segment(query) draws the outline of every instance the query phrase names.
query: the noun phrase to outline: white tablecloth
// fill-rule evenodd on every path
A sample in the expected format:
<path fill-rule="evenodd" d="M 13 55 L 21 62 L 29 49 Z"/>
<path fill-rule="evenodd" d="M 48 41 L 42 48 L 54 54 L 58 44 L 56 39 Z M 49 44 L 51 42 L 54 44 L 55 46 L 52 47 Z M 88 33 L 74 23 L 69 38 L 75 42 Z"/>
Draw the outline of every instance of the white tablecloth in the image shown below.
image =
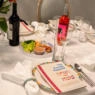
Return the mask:
<path fill-rule="evenodd" d="M 38 58 L 30 56 L 25 55 L 22 51 L 21 51 L 19 46 L 15 47 L 0 45 L 0 95 L 26 95 L 25 89 L 21 86 L 17 85 L 13 83 L 2 79 L 1 77 L 1 73 L 4 72 L 9 71 L 15 66 L 18 61 L 21 62 L 26 59 L 26 60 L 30 60 L 33 64 L 33 66 L 35 66 L 41 63 L 46 62 L 51 62 L 52 60 L 52 55 L 46 58 L 47 57 L 43 58 Z M 76 62 L 80 65 L 81 59 L 84 59 L 82 58 L 91 54 L 94 54 L 95 49 L 95 45 L 91 43 L 87 42 L 85 43 L 77 43 L 73 45 L 69 45 L 66 47 L 64 61 L 66 63 L 74 65 L 72 64 Z M 95 89 L 95 88 L 91 88 L 88 84 L 86 88 L 76 90 L 71 92 L 65 93 L 62 95 L 86 95 L 83 93 L 86 93 L 93 92 L 88 95 L 95 95 L 95 93 L 93 89 Z M 94 82 L 95 80 L 95 72 L 92 72 L 88 70 L 85 68 L 83 68 L 84 72 L 88 74 L 93 80 Z M 51 41 L 53 39 L 51 35 L 53 34 L 50 33 L 48 34 L 46 35 L 48 36 L 43 35 L 43 39 L 46 38 L 47 38 L 47 41 Z M 33 35 L 32 35 L 25 37 L 21 37 L 21 40 L 30 39 L 34 39 L 35 37 L 34 33 Z M 42 90 L 41 91 L 41 95 L 52 95 L 52 94 L 48 92 L 48 93 Z M 24 63 L 26 64 L 22 64 L 26 66 L 30 64 Z M 36 39 L 37 37 L 39 35 L 36 35 Z"/>

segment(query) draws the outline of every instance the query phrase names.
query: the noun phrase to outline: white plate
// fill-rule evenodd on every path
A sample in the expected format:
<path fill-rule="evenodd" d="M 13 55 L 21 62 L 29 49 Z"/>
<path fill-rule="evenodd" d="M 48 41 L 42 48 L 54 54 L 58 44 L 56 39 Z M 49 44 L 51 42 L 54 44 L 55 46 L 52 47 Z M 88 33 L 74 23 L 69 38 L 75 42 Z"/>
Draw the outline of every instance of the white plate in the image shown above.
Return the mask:
<path fill-rule="evenodd" d="M 46 91 L 50 93 L 51 91 L 51 93 L 55 93 L 55 92 L 44 79 L 41 75 L 37 69 L 37 67 L 35 67 L 32 72 L 32 73 L 35 77 L 37 84 L 38 82 L 39 87 Z M 41 63 L 44 64 L 46 63 Z"/>
<path fill-rule="evenodd" d="M 30 25 L 26 25 L 24 22 L 20 22 L 20 36 L 25 36 L 30 35 L 34 33 L 34 28 Z"/>
<path fill-rule="evenodd" d="M 42 77 L 40 73 L 39 74 L 38 70 L 37 71 L 36 69 L 35 76 L 37 80 L 38 81 L 45 86 L 50 88 L 50 87 L 47 83 Z"/>
<path fill-rule="evenodd" d="M 31 31 L 26 31 L 24 32 L 20 32 L 20 36 L 26 36 L 30 35 L 34 33 L 33 31 L 29 32 Z"/>
<path fill-rule="evenodd" d="M 51 57 L 53 53 L 52 52 L 50 53 L 46 53 L 42 55 L 38 55 L 32 52 L 33 53 L 27 53 L 22 50 L 24 52 L 22 53 L 30 57 L 39 58 L 44 58 Z"/>
<path fill-rule="evenodd" d="M 54 89 L 53 91 L 52 89 L 47 82 L 46 82 L 37 69 L 36 67 L 36 71 L 34 68 L 34 72 L 33 72 L 38 83 L 40 83 L 40 85 L 39 86 L 43 89 L 47 91 L 55 93 Z M 76 91 L 80 90 L 79 89 L 81 90 L 86 87 L 86 85 L 82 84 L 85 86 L 81 87 L 82 89 L 80 89 L 80 88 L 71 90 L 73 93 L 76 93 Z M 43 64 L 45 64 L 44 62 Z M 47 64 L 47 63 L 46 62 L 46 64 Z M 69 91 L 68 90 L 68 92 L 69 92 Z M 74 91 L 75 91 L 75 92 L 74 92 Z"/>
<path fill-rule="evenodd" d="M 52 48 L 52 52 L 48 53 L 46 52 L 42 55 L 38 55 L 33 52 L 29 53 L 24 51 L 22 46 L 20 44 L 20 48 L 23 53 L 24 54 L 31 57 L 38 58 L 45 58 L 53 56 L 53 45 L 50 43 L 46 43 L 49 44 Z"/>

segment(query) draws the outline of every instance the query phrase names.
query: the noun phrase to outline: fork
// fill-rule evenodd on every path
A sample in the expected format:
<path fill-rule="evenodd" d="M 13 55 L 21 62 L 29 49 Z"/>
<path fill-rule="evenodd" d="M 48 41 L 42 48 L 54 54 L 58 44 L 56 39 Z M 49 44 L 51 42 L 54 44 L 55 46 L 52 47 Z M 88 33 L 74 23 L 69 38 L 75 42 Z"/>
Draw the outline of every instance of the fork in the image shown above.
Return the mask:
<path fill-rule="evenodd" d="M 95 84 L 88 76 L 88 74 L 87 76 L 76 62 L 74 65 L 74 66 L 77 71 L 80 72 L 84 80 L 92 87 L 94 87 L 95 85 Z"/>

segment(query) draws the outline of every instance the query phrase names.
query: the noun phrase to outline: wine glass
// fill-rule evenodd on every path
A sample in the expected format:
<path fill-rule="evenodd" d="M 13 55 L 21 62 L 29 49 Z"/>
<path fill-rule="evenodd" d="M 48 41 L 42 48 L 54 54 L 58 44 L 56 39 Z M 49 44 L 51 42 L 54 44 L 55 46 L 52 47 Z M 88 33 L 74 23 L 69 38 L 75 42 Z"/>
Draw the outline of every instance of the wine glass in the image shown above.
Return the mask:
<path fill-rule="evenodd" d="M 7 35 L 4 31 L 0 29 L 0 46 L 3 46 L 8 45 Z"/>
<path fill-rule="evenodd" d="M 75 16 L 74 21 L 75 19 L 75 24 L 74 22 L 75 26 L 75 31 L 73 33 L 73 38 L 76 38 L 74 39 L 79 40 L 79 36 L 81 29 L 81 28 L 83 21 L 84 18 L 80 16 Z"/>
<path fill-rule="evenodd" d="M 3 40 L 4 40 L 5 34 L 1 29 L 0 31 L 0 41 Z"/>
<path fill-rule="evenodd" d="M 89 21 L 84 19 L 82 25 L 81 26 L 81 30 L 79 36 L 79 41 L 82 42 L 87 42 L 87 39 L 86 34 L 90 32 L 90 22 Z"/>
<path fill-rule="evenodd" d="M 53 37 L 54 43 L 53 54 L 52 61 L 60 61 L 64 62 L 65 48 L 67 44 L 67 41 L 66 40 L 60 39 L 60 43 L 59 43 L 57 38 L 58 36 L 58 32 L 57 34 L 58 29 L 53 30 L 54 32 L 54 39 Z M 61 35 L 62 35 L 62 34 L 61 33 Z"/>
<path fill-rule="evenodd" d="M 54 44 L 53 48 L 53 52 L 52 61 L 62 61 L 63 62 L 64 61 L 65 49 L 65 48 L 67 44 L 67 40 L 60 39 L 60 41 L 61 45 L 58 44 L 58 38 L 57 40 L 58 34 L 57 36 L 58 28 L 58 21 L 60 20 L 56 19 L 54 20 L 49 20 L 50 23 L 49 24 L 50 29 L 53 31 L 53 35 L 54 34 L 52 38 L 53 38 L 53 44 L 54 42 L 53 46 Z M 61 37 L 63 34 L 60 33 Z"/>
<path fill-rule="evenodd" d="M 73 35 L 76 29 L 75 25 L 73 21 L 74 20 L 70 20 L 69 27 L 68 27 L 67 40 L 66 41 L 68 42 L 67 45 L 73 45 L 74 44 L 73 41 Z"/>

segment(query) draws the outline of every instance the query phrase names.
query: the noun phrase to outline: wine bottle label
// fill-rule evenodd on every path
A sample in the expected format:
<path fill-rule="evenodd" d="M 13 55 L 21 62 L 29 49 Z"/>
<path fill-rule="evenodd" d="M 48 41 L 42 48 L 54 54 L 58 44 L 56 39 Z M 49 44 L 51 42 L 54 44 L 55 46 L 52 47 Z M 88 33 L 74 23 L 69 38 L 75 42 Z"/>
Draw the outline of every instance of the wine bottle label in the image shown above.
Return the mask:
<path fill-rule="evenodd" d="M 7 35 L 8 39 L 11 40 L 12 40 L 12 33 L 13 29 L 12 24 L 9 24 L 9 29 Z"/>
<path fill-rule="evenodd" d="M 67 29 L 66 31 L 67 27 L 66 25 L 60 25 L 60 23 L 58 27 L 59 29 L 58 33 L 61 38 L 61 39 L 65 39 L 67 35 Z"/>
<path fill-rule="evenodd" d="M 59 45 L 62 45 L 62 41 L 66 40 L 67 32 L 67 26 L 65 25 L 60 25 L 59 23 L 57 36 L 57 41 Z"/>

